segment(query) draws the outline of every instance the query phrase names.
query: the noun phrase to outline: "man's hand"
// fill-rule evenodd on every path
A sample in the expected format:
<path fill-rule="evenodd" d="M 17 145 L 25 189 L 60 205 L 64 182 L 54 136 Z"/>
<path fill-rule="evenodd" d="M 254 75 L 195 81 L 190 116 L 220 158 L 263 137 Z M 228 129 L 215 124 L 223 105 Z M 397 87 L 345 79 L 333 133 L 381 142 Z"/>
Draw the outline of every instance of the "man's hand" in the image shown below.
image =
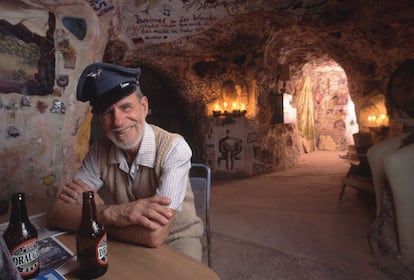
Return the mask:
<path fill-rule="evenodd" d="M 86 184 L 83 181 L 79 180 L 74 180 L 71 182 L 66 184 L 58 195 L 58 198 L 63 201 L 67 203 L 76 204 L 82 204 L 82 193 L 86 191 L 94 191 L 95 203 L 97 205 L 103 205 L 104 203 L 101 197 L 93 190 Z"/>
<path fill-rule="evenodd" d="M 139 225 L 151 230 L 156 230 L 168 224 L 174 215 L 175 211 L 166 207 L 171 203 L 170 199 L 162 197 L 154 196 L 149 198 L 137 200 L 126 204 L 114 205 L 109 206 L 102 209 L 100 220 L 105 224 L 119 227 L 135 225 Z"/>

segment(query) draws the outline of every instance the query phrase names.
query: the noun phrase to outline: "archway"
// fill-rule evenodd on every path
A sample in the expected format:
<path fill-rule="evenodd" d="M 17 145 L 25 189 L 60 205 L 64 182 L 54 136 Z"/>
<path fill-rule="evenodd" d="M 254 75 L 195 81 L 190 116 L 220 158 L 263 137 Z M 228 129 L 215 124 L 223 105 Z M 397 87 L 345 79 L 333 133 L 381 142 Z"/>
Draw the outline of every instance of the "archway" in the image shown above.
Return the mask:
<path fill-rule="evenodd" d="M 301 79 L 307 79 L 311 81 L 311 86 L 314 117 L 315 145 L 317 150 L 343 151 L 347 150 L 349 145 L 353 145 L 353 134 L 358 132 L 359 128 L 357 123 L 354 104 L 350 97 L 346 74 L 340 65 L 330 58 L 315 59 L 304 65 L 302 69 L 303 74 Z M 297 123 L 301 122 L 299 117 Z"/>
<path fill-rule="evenodd" d="M 149 99 L 150 112 L 147 118 L 147 122 L 159 126 L 168 131 L 177 133 L 183 136 L 192 148 L 193 150 L 193 126 L 189 120 L 186 113 L 188 109 L 187 108 L 186 102 L 178 92 L 168 85 L 168 84 L 157 72 L 150 68 L 143 66 L 141 66 L 142 73 L 140 79 L 140 83 L 142 91 Z"/>

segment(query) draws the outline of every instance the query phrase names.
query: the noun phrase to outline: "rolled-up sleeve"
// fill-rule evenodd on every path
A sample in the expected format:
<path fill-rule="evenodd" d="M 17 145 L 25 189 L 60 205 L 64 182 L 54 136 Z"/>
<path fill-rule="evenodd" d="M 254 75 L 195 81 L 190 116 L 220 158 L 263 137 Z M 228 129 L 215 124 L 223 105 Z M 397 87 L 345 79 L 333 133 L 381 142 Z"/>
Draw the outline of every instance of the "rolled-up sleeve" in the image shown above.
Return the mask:
<path fill-rule="evenodd" d="M 192 153 L 191 149 L 187 143 L 183 138 L 177 138 L 173 143 L 171 150 L 168 153 L 166 157 L 164 166 L 163 166 L 159 183 L 159 187 L 157 189 L 157 195 L 171 199 L 171 203 L 168 207 L 178 211 L 180 210 L 185 196 L 188 180 L 189 172 L 191 165 L 191 159 Z"/>
<path fill-rule="evenodd" d="M 82 165 L 78 171 L 75 175 L 75 179 L 80 179 L 93 189 L 97 190 L 102 187 L 103 183 L 101 179 L 99 170 L 97 162 L 98 162 L 98 149 L 97 145 L 93 145 L 88 152 L 83 160 Z"/>

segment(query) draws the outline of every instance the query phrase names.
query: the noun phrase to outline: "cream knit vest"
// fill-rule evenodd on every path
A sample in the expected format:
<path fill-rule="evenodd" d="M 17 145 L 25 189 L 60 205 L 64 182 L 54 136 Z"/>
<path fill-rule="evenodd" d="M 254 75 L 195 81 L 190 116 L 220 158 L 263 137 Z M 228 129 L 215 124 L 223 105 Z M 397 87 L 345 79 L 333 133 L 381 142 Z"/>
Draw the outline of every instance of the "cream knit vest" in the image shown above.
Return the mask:
<path fill-rule="evenodd" d="M 105 138 L 100 141 L 99 146 L 99 154 L 98 159 L 104 185 L 103 188 L 107 188 L 106 191 L 109 191 L 115 204 L 127 203 L 138 199 L 150 197 L 156 194 L 156 190 L 158 186 L 158 179 L 161 174 L 161 168 L 164 162 L 166 155 L 170 148 L 174 139 L 181 136 L 177 134 L 171 133 L 151 124 L 155 134 L 156 148 L 156 155 L 155 168 L 150 168 L 143 166 L 139 166 L 138 172 L 134 184 L 139 185 L 137 197 L 133 195 L 128 186 L 128 174 L 119 170 L 118 164 L 109 165 L 109 153 L 113 144 L 111 141 Z M 200 237 L 203 233 L 203 225 L 201 220 L 196 214 L 194 203 L 194 196 L 188 179 L 186 191 L 181 211 L 176 211 L 175 216 L 170 228 L 170 233 L 167 239 L 167 242 L 184 237 Z"/>

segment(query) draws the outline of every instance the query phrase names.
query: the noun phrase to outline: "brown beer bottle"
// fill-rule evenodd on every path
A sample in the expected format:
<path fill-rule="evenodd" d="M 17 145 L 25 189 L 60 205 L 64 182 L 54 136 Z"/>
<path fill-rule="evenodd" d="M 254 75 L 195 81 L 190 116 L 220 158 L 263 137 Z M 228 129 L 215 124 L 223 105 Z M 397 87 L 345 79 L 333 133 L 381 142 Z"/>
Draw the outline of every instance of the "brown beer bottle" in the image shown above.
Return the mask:
<path fill-rule="evenodd" d="M 88 191 L 83 193 L 83 197 L 82 216 L 80 224 L 76 232 L 76 247 L 77 253 L 78 275 L 80 279 L 91 279 L 96 278 L 104 274 L 107 270 L 108 265 L 107 248 L 107 235 L 102 225 L 98 223 L 96 215 L 96 207 L 94 199 L 94 192 Z"/>
<path fill-rule="evenodd" d="M 39 260 L 39 255 L 38 236 L 36 228 L 33 225 L 28 218 L 25 200 L 25 193 L 13 193 L 11 201 L 11 211 L 9 224 L 3 236 L 11 255 L 11 257 L 19 272 L 23 279 L 29 279 L 38 275 L 40 267 Z"/>

